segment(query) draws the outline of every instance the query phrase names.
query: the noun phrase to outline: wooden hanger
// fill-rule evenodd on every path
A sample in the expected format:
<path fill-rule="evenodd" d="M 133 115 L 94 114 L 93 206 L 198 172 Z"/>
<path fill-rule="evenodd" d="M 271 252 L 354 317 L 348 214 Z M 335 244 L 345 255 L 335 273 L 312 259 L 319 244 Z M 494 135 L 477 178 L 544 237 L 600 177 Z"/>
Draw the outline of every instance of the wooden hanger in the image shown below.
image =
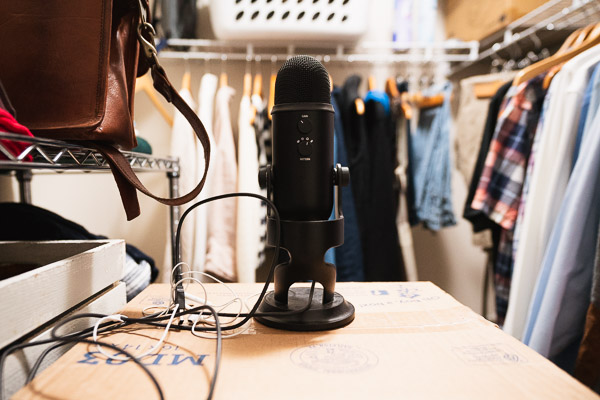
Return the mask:
<path fill-rule="evenodd" d="M 252 92 L 252 78 L 251 74 L 247 72 L 247 73 L 244 74 L 243 81 L 243 88 L 242 95 L 250 97 Z"/>
<path fill-rule="evenodd" d="M 397 81 L 393 78 L 391 77 L 386 80 L 385 87 L 385 91 L 391 99 L 392 98 L 396 98 L 400 97 L 400 93 L 398 90 L 396 82 Z"/>
<path fill-rule="evenodd" d="M 513 82 L 513 86 L 517 86 L 522 83 L 527 81 L 547 71 L 554 66 L 558 65 L 569 60 L 579 54 L 591 48 L 600 43 L 600 23 L 597 23 L 582 43 L 578 46 L 566 51 L 561 54 L 556 54 L 523 69 L 517 74 Z"/>
<path fill-rule="evenodd" d="M 219 78 L 219 86 L 220 88 L 227 87 L 228 85 L 228 78 L 227 73 L 223 72 L 221 72 Z"/>
<path fill-rule="evenodd" d="M 254 77 L 252 88 L 252 97 L 257 96 L 261 98 L 261 103 L 262 101 L 262 74 L 258 73 L 256 73 Z M 251 109 L 251 123 L 254 124 L 256 117 L 257 113 L 257 109 L 252 102 Z"/>
<path fill-rule="evenodd" d="M 413 111 L 409 101 L 409 92 L 405 92 L 401 94 L 401 107 L 405 118 L 410 120 L 411 119 L 413 115 Z"/>
<path fill-rule="evenodd" d="M 418 108 L 422 109 L 423 108 L 430 108 L 439 106 L 444 103 L 445 97 L 443 93 L 438 94 L 430 96 L 424 96 L 419 92 L 415 93 L 409 94 L 408 98 L 409 102 Z"/>
<path fill-rule="evenodd" d="M 327 74 L 329 75 L 330 88 L 330 92 L 333 92 L 334 87 L 332 75 L 331 74 Z"/>
<path fill-rule="evenodd" d="M 270 77 L 269 91 L 268 106 L 268 115 L 269 119 L 272 119 L 271 112 L 274 105 L 274 97 L 276 78 L 276 74 L 272 73 Z"/>
<path fill-rule="evenodd" d="M 262 74 L 260 73 L 256 73 L 254 77 L 252 93 L 253 96 L 256 95 L 260 96 L 262 99 L 262 87 L 263 83 Z"/>
<path fill-rule="evenodd" d="M 376 86 L 376 81 L 374 76 L 370 75 L 367 80 L 368 86 L 368 90 L 370 91 L 375 90 Z"/>
<path fill-rule="evenodd" d="M 169 126 L 173 126 L 173 117 L 167 110 L 164 106 L 161 101 L 158 97 L 154 88 L 151 78 L 149 74 L 146 74 L 136 80 L 136 85 L 135 90 L 136 94 L 139 92 L 144 92 L 149 98 L 155 107 L 163 117 L 166 121 Z"/>
<path fill-rule="evenodd" d="M 558 50 L 557 54 L 563 53 L 570 49 L 575 48 L 582 45 L 586 38 L 595 26 L 591 24 L 581 29 L 579 29 L 572 33 Z M 550 69 L 544 78 L 543 85 L 543 89 L 548 89 L 552 80 L 556 74 L 560 71 L 564 63 L 555 66 Z"/>
<path fill-rule="evenodd" d="M 497 92 L 502 85 L 507 82 L 503 80 L 494 80 L 496 81 L 484 82 L 479 82 L 474 84 L 473 89 L 474 94 L 476 98 L 481 99 L 485 99 L 493 97 Z"/>
<path fill-rule="evenodd" d="M 189 71 L 185 71 L 183 75 L 182 80 L 181 88 L 190 91 L 191 89 L 191 74 Z"/>
<path fill-rule="evenodd" d="M 365 112 L 365 105 L 363 99 L 359 97 L 357 97 L 354 102 L 356 111 L 358 115 L 363 115 Z"/>

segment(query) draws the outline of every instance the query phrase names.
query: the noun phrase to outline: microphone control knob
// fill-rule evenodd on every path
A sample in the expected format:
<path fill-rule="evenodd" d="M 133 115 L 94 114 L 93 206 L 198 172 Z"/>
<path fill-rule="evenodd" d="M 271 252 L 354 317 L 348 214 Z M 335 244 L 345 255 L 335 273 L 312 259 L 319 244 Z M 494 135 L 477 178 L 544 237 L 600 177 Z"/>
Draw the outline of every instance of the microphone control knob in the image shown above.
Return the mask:
<path fill-rule="evenodd" d="M 311 132 L 312 130 L 312 124 L 308 118 L 301 118 L 298 122 L 297 126 L 299 131 L 303 134 L 307 134 Z"/>
<path fill-rule="evenodd" d="M 312 153 L 312 144 L 307 140 L 302 140 L 298 145 L 298 150 L 299 154 L 303 157 L 309 157 Z"/>

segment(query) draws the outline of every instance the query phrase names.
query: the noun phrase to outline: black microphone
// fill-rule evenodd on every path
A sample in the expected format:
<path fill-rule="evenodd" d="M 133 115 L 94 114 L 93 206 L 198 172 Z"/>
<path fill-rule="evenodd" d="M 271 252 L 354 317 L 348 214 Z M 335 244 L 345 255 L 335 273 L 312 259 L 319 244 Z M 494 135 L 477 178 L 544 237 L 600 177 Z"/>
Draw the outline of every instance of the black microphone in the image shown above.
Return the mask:
<path fill-rule="evenodd" d="M 343 244 L 343 218 L 339 188 L 348 184 L 349 176 L 348 168 L 333 164 L 334 142 L 334 110 L 330 101 L 330 79 L 326 69 L 314 58 L 307 56 L 296 56 L 286 61 L 277 74 L 272 115 L 272 165 L 264 167 L 259 174 L 261 186 L 266 187 L 280 215 L 280 223 L 271 217 L 267 219 L 267 244 L 274 246 L 278 236 L 281 248 L 287 251 L 287 260 L 281 259 L 274 271 L 274 291 L 267 293 L 259 307 L 255 319 L 262 324 L 279 329 L 310 331 L 334 329 L 348 325 L 354 318 L 355 308 L 335 291 L 336 265 L 324 261 L 326 250 Z M 322 288 L 312 289 L 305 287 L 290 289 L 293 284 L 308 281 L 321 284 Z M 334 187 L 337 194 L 335 198 L 335 219 L 328 220 L 334 205 Z"/>
<path fill-rule="evenodd" d="M 283 220 L 302 221 L 328 220 L 333 206 L 333 186 L 334 110 L 331 104 L 329 74 L 320 62 L 309 56 L 297 56 L 287 60 L 280 69 L 276 78 L 274 100 L 274 106 L 272 110 L 272 175 L 273 200 Z"/>

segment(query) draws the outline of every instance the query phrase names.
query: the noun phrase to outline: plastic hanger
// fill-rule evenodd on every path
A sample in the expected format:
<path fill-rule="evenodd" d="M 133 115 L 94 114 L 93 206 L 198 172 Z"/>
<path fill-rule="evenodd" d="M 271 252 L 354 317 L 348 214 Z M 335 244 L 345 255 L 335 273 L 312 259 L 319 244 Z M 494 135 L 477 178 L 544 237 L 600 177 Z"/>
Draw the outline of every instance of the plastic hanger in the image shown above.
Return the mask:
<path fill-rule="evenodd" d="M 156 94 L 151 78 L 149 74 L 146 74 L 141 77 L 137 78 L 136 82 L 135 93 L 144 92 L 149 98 L 154 106 L 159 112 L 166 121 L 170 127 L 173 125 L 173 118 L 164 106 L 161 101 Z"/>
<path fill-rule="evenodd" d="M 522 83 L 527 81 L 547 71 L 554 66 L 558 65 L 569 60 L 579 54 L 591 48 L 600 43 L 600 23 L 593 26 L 593 28 L 582 43 L 578 46 L 564 52 L 560 54 L 556 54 L 534 64 L 520 71 L 515 78 L 513 82 L 513 86 L 517 86 Z"/>

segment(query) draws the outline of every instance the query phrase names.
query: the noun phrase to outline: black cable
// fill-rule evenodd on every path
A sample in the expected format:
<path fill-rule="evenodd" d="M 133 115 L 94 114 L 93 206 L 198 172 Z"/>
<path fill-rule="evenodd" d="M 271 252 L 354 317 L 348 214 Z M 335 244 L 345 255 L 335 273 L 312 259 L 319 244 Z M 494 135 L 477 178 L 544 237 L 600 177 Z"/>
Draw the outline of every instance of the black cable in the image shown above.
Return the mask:
<path fill-rule="evenodd" d="M 0 400 L 4 400 L 3 375 L 4 365 L 8 356 L 15 351 L 21 349 L 28 347 L 55 342 L 60 340 L 66 343 L 82 343 L 95 344 L 113 349 L 131 358 L 132 361 L 142 368 L 149 377 L 155 386 L 161 400 L 164 400 L 164 394 L 158 382 L 155 377 L 146 366 L 134 357 L 127 351 L 109 343 L 102 342 L 76 337 L 69 337 L 71 338 L 55 339 L 50 339 L 37 342 L 13 345 L 5 350 L 0 357 L 0 383 Z"/>
<path fill-rule="evenodd" d="M 315 286 L 315 282 L 313 280 L 310 292 L 308 302 L 302 309 L 271 313 L 256 313 L 265 296 L 269 285 L 273 278 L 280 247 L 280 216 L 275 206 L 268 198 L 252 193 L 231 193 L 208 198 L 192 205 L 181 215 L 176 234 L 176 259 L 179 260 L 179 248 L 181 228 L 186 216 L 194 209 L 209 202 L 232 197 L 253 197 L 265 202 L 273 214 L 276 222 L 275 239 L 275 251 L 268 275 L 262 290 L 256 302 L 248 314 L 218 313 L 212 306 L 204 305 L 188 310 L 177 311 L 176 317 L 197 312 L 205 309 L 209 310 L 215 320 L 215 326 L 195 328 L 200 331 L 213 331 L 217 333 L 215 364 L 213 376 L 209 388 L 208 400 L 212 399 L 216 385 L 222 352 L 222 330 L 235 330 L 242 326 L 255 316 L 284 315 L 292 315 L 302 313 L 309 309 L 311 305 Z M 43 360 L 51 351 L 67 343 L 83 343 L 96 344 L 113 349 L 129 357 L 147 373 L 159 392 L 160 398 L 165 399 L 157 380 L 147 368 L 138 360 L 126 351 L 114 345 L 102 342 L 97 342 L 84 338 L 90 336 L 94 328 L 90 327 L 76 332 L 61 336 L 56 333 L 59 328 L 76 319 L 85 318 L 102 318 L 107 316 L 103 314 L 86 313 L 72 316 L 62 321 L 51 330 L 51 339 L 11 346 L 4 351 L 0 358 L 0 400 L 3 399 L 2 374 L 6 358 L 14 351 L 32 346 L 54 343 L 55 344 L 44 350 L 34 365 L 27 378 L 27 382 L 33 379 Z M 154 315 L 142 318 L 129 318 L 123 315 L 123 322 L 112 321 L 101 324 L 98 331 L 104 333 L 136 323 L 164 327 L 168 325 L 157 322 L 170 318 L 171 316 L 158 316 Z M 236 324 L 221 328 L 219 316 L 243 317 L 243 319 Z M 178 329 L 192 330 L 190 326 L 177 326 Z"/>

